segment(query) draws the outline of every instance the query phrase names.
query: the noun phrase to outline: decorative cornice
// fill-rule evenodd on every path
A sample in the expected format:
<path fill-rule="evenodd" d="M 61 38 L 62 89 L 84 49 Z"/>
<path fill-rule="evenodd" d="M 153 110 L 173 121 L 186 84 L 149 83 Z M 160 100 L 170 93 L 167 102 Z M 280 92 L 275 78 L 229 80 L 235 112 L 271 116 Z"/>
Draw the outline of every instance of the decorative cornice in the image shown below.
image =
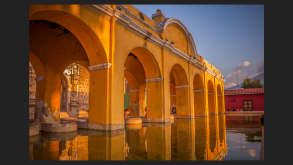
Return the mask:
<path fill-rule="evenodd" d="M 90 66 L 88 67 L 89 71 L 93 71 L 97 70 L 106 69 L 110 68 L 112 64 L 110 63 L 103 63 L 105 64 L 101 64 Z"/>
<path fill-rule="evenodd" d="M 149 82 L 155 82 L 162 81 L 164 79 L 161 77 L 157 78 L 148 79 L 146 80 L 147 84 Z"/>
<path fill-rule="evenodd" d="M 147 27 L 151 29 L 156 32 L 158 32 L 157 29 L 154 28 L 146 22 L 140 18 L 135 15 L 131 12 L 125 7 L 122 5 L 118 5 L 118 8 L 120 8 L 125 11 L 126 14 L 138 21 Z"/>
<path fill-rule="evenodd" d="M 155 27 L 159 30 L 156 30 L 162 33 L 165 30 L 168 25 L 173 23 L 174 24 L 178 25 L 183 31 L 185 34 L 187 38 L 190 42 L 192 47 L 192 51 L 193 55 L 197 55 L 197 53 L 193 37 L 192 36 L 183 23 L 179 20 L 175 18 L 168 18 L 166 19 L 160 23 Z"/>

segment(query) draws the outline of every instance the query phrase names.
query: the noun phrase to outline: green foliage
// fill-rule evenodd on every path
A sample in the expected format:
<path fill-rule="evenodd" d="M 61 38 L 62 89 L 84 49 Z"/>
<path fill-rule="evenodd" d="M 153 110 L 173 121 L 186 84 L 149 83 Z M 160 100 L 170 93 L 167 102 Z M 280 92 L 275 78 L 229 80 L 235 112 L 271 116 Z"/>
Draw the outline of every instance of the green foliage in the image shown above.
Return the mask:
<path fill-rule="evenodd" d="M 248 78 L 243 81 L 242 88 L 262 88 L 263 86 L 260 81 L 261 80 L 253 80 L 252 82 L 250 78 Z"/>

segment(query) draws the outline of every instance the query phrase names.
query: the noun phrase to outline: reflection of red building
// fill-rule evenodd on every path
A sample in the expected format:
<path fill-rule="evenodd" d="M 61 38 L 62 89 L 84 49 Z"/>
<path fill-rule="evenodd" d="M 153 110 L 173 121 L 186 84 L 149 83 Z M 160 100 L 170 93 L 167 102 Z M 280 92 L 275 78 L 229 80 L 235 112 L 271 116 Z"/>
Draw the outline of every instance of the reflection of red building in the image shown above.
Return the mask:
<path fill-rule="evenodd" d="M 264 88 L 251 88 L 247 89 L 242 89 L 230 90 L 226 90 L 224 91 L 225 97 L 225 101 L 226 111 L 264 111 Z"/>

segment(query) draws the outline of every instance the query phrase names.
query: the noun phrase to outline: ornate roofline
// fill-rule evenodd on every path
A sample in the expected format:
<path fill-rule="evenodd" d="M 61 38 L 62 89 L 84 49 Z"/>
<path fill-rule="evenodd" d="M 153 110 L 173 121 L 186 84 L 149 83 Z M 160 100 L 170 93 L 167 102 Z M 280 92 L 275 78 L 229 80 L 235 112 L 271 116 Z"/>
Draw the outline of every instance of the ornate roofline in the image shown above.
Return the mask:
<path fill-rule="evenodd" d="M 162 33 L 167 27 L 170 24 L 174 24 L 178 26 L 182 29 L 190 43 L 191 43 L 193 56 L 194 55 L 198 55 L 197 51 L 193 37 L 189 31 L 188 31 L 186 26 L 179 20 L 175 18 L 168 18 L 158 24 L 156 27 L 158 30 L 158 31 Z"/>

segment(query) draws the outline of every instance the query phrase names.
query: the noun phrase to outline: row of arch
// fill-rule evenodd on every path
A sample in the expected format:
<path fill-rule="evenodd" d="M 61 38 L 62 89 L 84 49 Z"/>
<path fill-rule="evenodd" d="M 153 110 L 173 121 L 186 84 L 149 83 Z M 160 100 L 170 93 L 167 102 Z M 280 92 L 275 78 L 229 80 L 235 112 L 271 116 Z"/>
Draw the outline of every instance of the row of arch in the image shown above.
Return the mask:
<path fill-rule="evenodd" d="M 164 94 L 164 90 L 167 90 L 163 82 L 165 76 L 170 76 L 170 97 L 172 97 L 171 91 L 175 91 L 175 99 L 170 98 L 176 106 L 176 115 L 193 117 L 196 115 L 206 115 L 205 106 L 206 101 L 208 102 L 209 114 L 213 114 L 217 113 L 216 109 L 220 112 L 224 111 L 223 105 L 222 88 L 219 84 L 216 88 L 214 83 L 209 79 L 206 92 L 205 88 L 204 78 L 199 75 L 195 75 L 193 79 L 193 88 L 189 86 L 189 77 L 183 68 L 180 64 L 175 64 L 172 68 L 169 75 L 163 75 L 161 65 L 157 58 L 151 50 L 140 46 L 125 48 L 128 53 L 120 57 L 118 49 L 112 57 L 105 48 L 105 44 L 98 34 L 97 30 L 92 28 L 82 15 L 66 12 L 62 9 L 52 9 L 48 8 L 36 8 L 30 9 L 30 51 L 29 55 L 31 64 L 36 73 L 36 96 L 47 104 L 51 111 L 60 111 L 61 98 L 62 75 L 65 68 L 72 63 L 76 63 L 88 69 L 89 73 L 89 127 L 101 129 L 115 129 L 121 128 L 124 122 L 123 95 L 123 85 L 124 79 L 127 79 L 131 95 L 130 102 L 131 106 L 135 111 L 137 107 L 140 111 L 132 113 L 135 115 L 144 115 L 149 121 L 156 122 L 162 122 L 166 121 L 166 113 L 170 112 L 170 107 L 165 107 Z M 194 90 L 194 107 L 189 107 L 190 103 L 190 97 L 189 90 Z M 114 128 L 108 128 L 114 125 L 121 125 Z M 122 44 L 130 44 L 128 43 L 118 43 L 115 45 Z M 208 100 L 205 98 L 208 91 Z M 104 125 L 101 127 L 94 125 Z M 100 27 L 102 31 L 104 27 Z M 216 99 L 218 103 L 216 107 Z"/>

